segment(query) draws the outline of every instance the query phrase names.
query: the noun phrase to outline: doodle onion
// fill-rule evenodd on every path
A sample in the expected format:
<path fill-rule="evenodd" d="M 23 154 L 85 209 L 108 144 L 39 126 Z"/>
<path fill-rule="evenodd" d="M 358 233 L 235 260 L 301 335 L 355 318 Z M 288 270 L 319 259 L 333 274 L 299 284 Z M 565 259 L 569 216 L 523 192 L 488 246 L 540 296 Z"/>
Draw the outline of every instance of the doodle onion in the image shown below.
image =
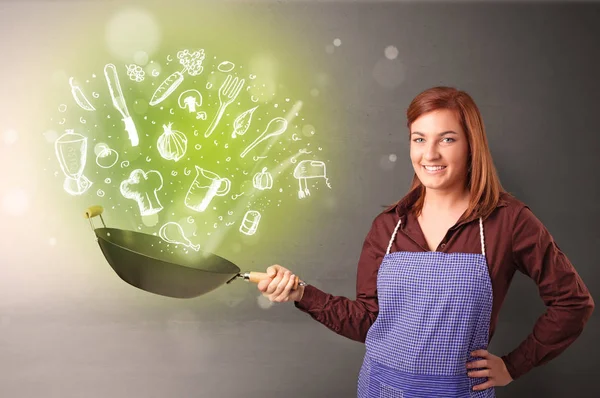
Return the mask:
<path fill-rule="evenodd" d="M 169 125 L 163 125 L 164 133 L 159 138 L 157 144 L 158 149 L 161 155 L 164 159 L 177 161 L 183 157 L 187 149 L 187 137 L 181 132 L 171 129 L 172 123 L 167 124 Z"/>

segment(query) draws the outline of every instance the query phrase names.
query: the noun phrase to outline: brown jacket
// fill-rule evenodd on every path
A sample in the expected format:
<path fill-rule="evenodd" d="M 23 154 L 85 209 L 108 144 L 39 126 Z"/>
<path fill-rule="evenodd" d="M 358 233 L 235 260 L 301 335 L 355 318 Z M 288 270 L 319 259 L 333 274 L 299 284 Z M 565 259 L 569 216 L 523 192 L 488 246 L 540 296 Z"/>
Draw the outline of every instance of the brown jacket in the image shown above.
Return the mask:
<path fill-rule="evenodd" d="M 546 363 L 561 353 L 580 335 L 594 308 L 594 302 L 587 288 L 568 259 L 558 246 L 546 228 L 527 206 L 508 193 L 502 192 L 498 206 L 489 217 L 483 221 L 486 254 L 493 291 L 493 307 L 490 322 L 490 341 L 494 333 L 499 312 L 514 274 L 518 270 L 531 278 L 537 284 L 541 298 L 548 308 L 535 324 L 532 333 L 513 351 L 502 357 L 511 376 L 516 379 L 536 366 Z M 302 301 L 295 302 L 295 306 L 338 334 L 357 341 L 365 342 L 367 332 L 377 317 L 378 307 L 376 284 L 378 270 L 397 222 L 402 216 L 402 223 L 390 251 L 429 251 L 427 244 L 417 219 L 409 210 L 416 199 L 416 195 L 407 195 L 400 203 L 387 209 L 376 217 L 365 240 L 358 264 L 356 300 L 328 294 L 311 285 L 306 286 Z M 468 219 L 461 222 L 450 228 L 437 249 L 442 252 L 481 253 L 479 223 L 477 219 Z"/>

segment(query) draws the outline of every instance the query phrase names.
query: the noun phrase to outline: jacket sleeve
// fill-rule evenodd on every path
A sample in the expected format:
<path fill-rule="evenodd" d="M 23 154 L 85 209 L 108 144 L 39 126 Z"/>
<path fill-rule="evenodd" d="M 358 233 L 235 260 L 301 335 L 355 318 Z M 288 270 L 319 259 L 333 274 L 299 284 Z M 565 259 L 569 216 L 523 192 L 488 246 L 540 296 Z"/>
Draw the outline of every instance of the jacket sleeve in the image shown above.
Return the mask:
<path fill-rule="evenodd" d="M 364 241 L 358 264 L 356 288 L 356 299 L 352 300 L 342 296 L 336 296 L 326 293 L 311 285 L 306 286 L 302 299 L 298 302 L 294 302 L 295 306 L 334 332 L 350 339 L 364 343 L 369 329 L 377 317 L 378 311 L 377 293 L 376 286 L 378 269 L 385 253 L 380 242 L 375 238 L 379 234 L 374 221 L 368 234 Z"/>
<path fill-rule="evenodd" d="M 513 379 L 517 379 L 536 366 L 541 365 L 558 356 L 581 334 L 586 323 L 593 312 L 594 302 L 587 288 L 571 263 L 558 246 L 549 232 L 528 207 L 525 206 L 518 211 L 513 232 L 513 254 L 515 266 L 534 281 L 538 288 L 539 294 L 546 307 L 545 313 L 539 317 L 534 325 L 533 330 L 518 347 L 508 354 L 502 357 Z"/>

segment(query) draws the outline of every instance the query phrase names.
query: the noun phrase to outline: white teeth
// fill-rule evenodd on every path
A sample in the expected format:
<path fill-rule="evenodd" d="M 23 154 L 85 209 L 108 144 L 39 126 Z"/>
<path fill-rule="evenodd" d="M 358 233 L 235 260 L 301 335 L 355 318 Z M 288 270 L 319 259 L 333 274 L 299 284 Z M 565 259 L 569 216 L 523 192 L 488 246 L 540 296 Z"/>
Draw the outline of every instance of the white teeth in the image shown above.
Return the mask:
<path fill-rule="evenodd" d="M 446 167 L 444 166 L 436 166 L 432 167 L 428 166 L 424 166 L 425 169 L 431 171 L 435 171 L 440 170 Z"/>

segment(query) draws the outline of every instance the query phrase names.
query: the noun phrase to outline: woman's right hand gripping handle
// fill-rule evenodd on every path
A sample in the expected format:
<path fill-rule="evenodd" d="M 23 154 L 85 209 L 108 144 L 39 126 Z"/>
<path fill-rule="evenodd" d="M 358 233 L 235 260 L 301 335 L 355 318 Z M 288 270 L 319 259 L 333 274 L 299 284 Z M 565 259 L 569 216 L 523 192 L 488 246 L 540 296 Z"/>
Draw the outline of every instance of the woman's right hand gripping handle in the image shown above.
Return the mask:
<path fill-rule="evenodd" d="M 272 302 L 277 302 L 300 301 L 304 293 L 305 286 L 298 285 L 297 289 L 293 290 L 293 287 L 297 278 L 291 271 L 279 265 L 271 265 L 266 271 L 270 278 L 262 280 L 258 284 L 259 291 Z"/>

